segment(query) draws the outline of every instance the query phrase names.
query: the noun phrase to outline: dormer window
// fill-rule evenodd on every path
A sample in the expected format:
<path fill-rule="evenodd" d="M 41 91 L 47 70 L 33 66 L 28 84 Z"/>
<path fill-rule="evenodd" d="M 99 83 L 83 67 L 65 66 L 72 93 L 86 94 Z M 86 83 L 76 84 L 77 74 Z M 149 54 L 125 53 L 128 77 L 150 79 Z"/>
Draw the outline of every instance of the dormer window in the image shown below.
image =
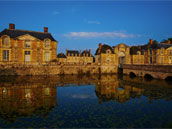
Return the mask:
<path fill-rule="evenodd" d="M 109 50 L 107 50 L 106 53 L 110 54 L 112 52 Z"/>
<path fill-rule="evenodd" d="M 10 46 L 10 40 L 6 35 L 2 40 L 2 45 L 6 47 Z"/>
<path fill-rule="evenodd" d="M 26 40 L 25 43 L 25 48 L 31 48 L 31 45 L 29 40 Z"/>
<path fill-rule="evenodd" d="M 137 55 L 141 55 L 141 52 L 139 51 L 137 51 Z"/>
<path fill-rule="evenodd" d="M 49 48 L 50 46 L 50 40 L 49 39 L 45 39 L 45 48 Z"/>

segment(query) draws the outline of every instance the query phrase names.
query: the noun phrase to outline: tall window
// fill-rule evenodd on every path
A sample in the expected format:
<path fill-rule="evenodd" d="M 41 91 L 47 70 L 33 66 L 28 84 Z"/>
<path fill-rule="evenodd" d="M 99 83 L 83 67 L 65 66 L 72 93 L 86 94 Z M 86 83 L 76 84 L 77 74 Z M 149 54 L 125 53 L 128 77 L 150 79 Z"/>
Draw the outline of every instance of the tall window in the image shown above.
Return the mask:
<path fill-rule="evenodd" d="M 137 59 L 137 63 L 140 63 L 140 59 L 138 57 Z"/>
<path fill-rule="evenodd" d="M 152 64 L 152 57 L 150 57 L 150 64 Z"/>
<path fill-rule="evenodd" d="M 172 62 L 172 58 L 170 56 L 169 58 L 169 64 L 171 64 Z"/>
<path fill-rule="evenodd" d="M 161 57 L 161 64 L 163 64 L 163 57 Z"/>
<path fill-rule="evenodd" d="M 3 61 L 9 61 L 9 50 L 3 50 Z"/>
<path fill-rule="evenodd" d="M 161 48 L 161 55 L 163 55 L 163 48 Z"/>
<path fill-rule="evenodd" d="M 8 37 L 4 37 L 2 41 L 2 45 L 5 46 L 9 46 L 10 44 L 10 39 Z"/>
<path fill-rule="evenodd" d="M 40 59 L 40 49 L 37 49 L 37 60 L 39 63 Z"/>
<path fill-rule="evenodd" d="M 26 40 L 25 43 L 25 48 L 30 48 L 31 46 L 30 41 Z"/>
<path fill-rule="evenodd" d="M 44 92 L 46 96 L 49 96 L 50 94 L 50 88 L 45 88 Z"/>
<path fill-rule="evenodd" d="M 46 39 L 45 42 L 45 48 L 49 48 L 50 47 L 50 43 L 49 39 Z"/>
<path fill-rule="evenodd" d="M 169 55 L 172 55 L 172 50 L 169 50 Z"/>
<path fill-rule="evenodd" d="M 50 61 L 50 52 L 45 52 L 45 60 L 46 62 Z"/>
<path fill-rule="evenodd" d="M 152 55 L 152 49 L 150 49 L 150 55 Z"/>
<path fill-rule="evenodd" d="M 16 47 L 15 49 L 15 61 L 19 60 L 18 59 L 18 51 Z"/>

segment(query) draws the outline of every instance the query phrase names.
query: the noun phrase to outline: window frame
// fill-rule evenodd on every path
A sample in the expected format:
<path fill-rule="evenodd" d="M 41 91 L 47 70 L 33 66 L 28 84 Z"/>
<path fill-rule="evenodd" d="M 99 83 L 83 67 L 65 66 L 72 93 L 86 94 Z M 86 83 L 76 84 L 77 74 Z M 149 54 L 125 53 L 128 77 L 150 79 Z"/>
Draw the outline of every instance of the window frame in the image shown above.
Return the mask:
<path fill-rule="evenodd" d="M 50 44 L 51 40 L 49 39 L 45 39 L 44 42 L 44 48 L 50 48 Z"/>
<path fill-rule="evenodd" d="M 10 40 L 9 36 L 6 36 L 6 35 L 2 37 L 2 46 L 5 47 L 10 47 Z M 8 40 L 8 44 L 7 45 L 5 41 L 3 40 L 7 39 Z M 4 44 L 4 42 L 5 42 L 5 43 Z"/>
<path fill-rule="evenodd" d="M 2 53 L 2 60 L 5 61 L 10 61 L 10 50 L 3 50 Z"/>
<path fill-rule="evenodd" d="M 31 48 L 31 41 L 29 40 L 25 40 L 25 48 Z"/>

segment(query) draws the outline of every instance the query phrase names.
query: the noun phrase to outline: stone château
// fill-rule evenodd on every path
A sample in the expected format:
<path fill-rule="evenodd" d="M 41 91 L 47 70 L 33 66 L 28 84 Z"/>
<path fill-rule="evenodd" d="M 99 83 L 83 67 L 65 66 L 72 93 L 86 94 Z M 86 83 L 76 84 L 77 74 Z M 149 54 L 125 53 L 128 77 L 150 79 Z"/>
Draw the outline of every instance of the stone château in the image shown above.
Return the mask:
<path fill-rule="evenodd" d="M 115 46 L 110 46 L 106 44 L 99 43 L 98 47 L 95 53 L 95 57 L 91 54 L 91 50 L 78 51 L 78 50 L 66 50 L 66 54 L 62 53 L 57 54 L 57 42 L 49 32 L 48 34 L 48 28 L 44 26 L 44 32 L 29 31 L 23 30 L 16 30 L 14 24 L 9 24 L 9 29 L 4 29 L 0 34 L 0 66 L 1 75 L 41 75 L 64 74 L 111 74 L 118 73 L 121 68 L 124 74 L 134 74 L 140 76 L 145 76 L 147 73 L 156 78 L 160 78 L 164 79 L 168 77 L 172 77 L 172 45 L 169 39 L 167 42 L 158 43 L 150 39 L 148 43 L 144 45 L 132 46 L 130 47 L 123 43 L 119 44 Z M 158 69 L 159 66 L 162 69 Z"/>

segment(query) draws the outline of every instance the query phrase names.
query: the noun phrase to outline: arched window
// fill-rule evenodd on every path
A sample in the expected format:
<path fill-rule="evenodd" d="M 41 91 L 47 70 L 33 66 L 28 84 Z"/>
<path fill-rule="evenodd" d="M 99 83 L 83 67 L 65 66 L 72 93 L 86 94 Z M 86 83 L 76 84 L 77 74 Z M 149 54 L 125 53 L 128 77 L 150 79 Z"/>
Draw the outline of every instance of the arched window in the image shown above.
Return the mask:
<path fill-rule="evenodd" d="M 50 40 L 49 39 L 45 39 L 45 48 L 49 48 L 50 46 Z"/>
<path fill-rule="evenodd" d="M 112 51 L 108 49 L 106 52 L 106 53 L 110 54 L 111 52 Z"/>
<path fill-rule="evenodd" d="M 137 55 L 141 55 L 141 52 L 139 51 L 137 51 Z"/>
<path fill-rule="evenodd" d="M 3 37 L 2 41 L 2 45 L 5 46 L 10 46 L 10 41 L 9 37 L 5 36 L 6 37 Z"/>

